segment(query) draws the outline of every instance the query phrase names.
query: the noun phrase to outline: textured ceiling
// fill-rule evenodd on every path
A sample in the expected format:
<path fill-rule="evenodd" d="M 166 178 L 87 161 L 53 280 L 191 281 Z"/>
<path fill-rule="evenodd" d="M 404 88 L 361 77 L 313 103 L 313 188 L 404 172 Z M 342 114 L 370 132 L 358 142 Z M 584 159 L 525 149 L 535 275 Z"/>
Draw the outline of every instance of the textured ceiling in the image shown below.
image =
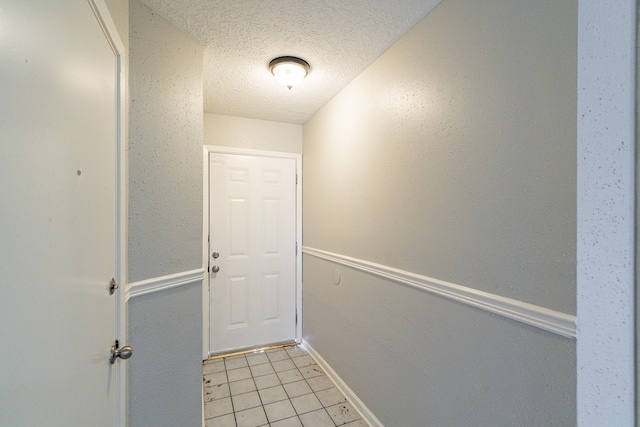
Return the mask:
<path fill-rule="evenodd" d="M 204 112 L 301 124 L 305 121 L 377 58 L 434 7 L 440 0 L 141 0 L 148 6 L 177 27 L 189 33 L 198 41 L 206 46 L 204 57 Z M 271 59 L 284 55 L 301 57 L 311 64 L 311 73 L 302 83 L 291 90 L 279 85 L 267 68 Z"/>

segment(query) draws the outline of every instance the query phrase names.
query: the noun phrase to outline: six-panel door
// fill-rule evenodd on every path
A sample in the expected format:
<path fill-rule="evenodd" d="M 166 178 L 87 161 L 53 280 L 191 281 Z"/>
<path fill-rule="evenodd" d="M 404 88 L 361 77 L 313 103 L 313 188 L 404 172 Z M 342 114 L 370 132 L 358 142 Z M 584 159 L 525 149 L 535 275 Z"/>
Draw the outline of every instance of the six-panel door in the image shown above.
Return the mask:
<path fill-rule="evenodd" d="M 213 354 L 283 342 L 295 340 L 296 290 L 295 282 L 296 256 L 296 159 L 210 153 L 210 266 L 210 353 Z"/>

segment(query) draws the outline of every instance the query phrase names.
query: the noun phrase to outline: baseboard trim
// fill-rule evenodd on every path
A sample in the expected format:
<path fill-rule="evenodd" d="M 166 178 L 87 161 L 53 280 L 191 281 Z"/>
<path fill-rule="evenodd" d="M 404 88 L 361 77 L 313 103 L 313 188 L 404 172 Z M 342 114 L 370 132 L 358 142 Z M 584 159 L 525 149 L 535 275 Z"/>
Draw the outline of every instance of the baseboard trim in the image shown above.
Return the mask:
<path fill-rule="evenodd" d="M 385 427 L 378 419 L 357 396 L 331 367 L 309 343 L 303 339 L 300 345 L 305 348 L 312 357 L 334 383 L 339 390 L 344 394 L 347 399 L 360 414 L 363 419 L 372 427 Z"/>
<path fill-rule="evenodd" d="M 202 268 L 192 270 L 183 272 L 154 278 L 132 283 L 128 287 L 126 295 L 126 299 L 128 300 L 135 297 L 146 295 L 198 282 L 202 282 L 204 279 L 204 269 Z"/>
<path fill-rule="evenodd" d="M 339 264 L 395 282 L 450 299 L 475 307 L 572 339 L 576 339 L 576 316 L 567 314 L 524 302 L 481 291 L 471 288 L 432 278 L 374 263 L 309 247 L 303 246 L 302 253 Z"/>

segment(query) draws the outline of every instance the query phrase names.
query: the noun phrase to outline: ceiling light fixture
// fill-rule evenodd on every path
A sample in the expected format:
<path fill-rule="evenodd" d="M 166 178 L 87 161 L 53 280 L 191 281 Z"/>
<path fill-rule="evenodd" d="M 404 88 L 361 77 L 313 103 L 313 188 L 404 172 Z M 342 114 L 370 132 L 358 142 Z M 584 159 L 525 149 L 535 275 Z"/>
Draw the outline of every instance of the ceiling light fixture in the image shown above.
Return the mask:
<path fill-rule="evenodd" d="M 288 56 L 282 56 L 284 57 L 279 57 L 272 60 L 269 65 L 270 70 L 279 82 L 289 89 L 298 84 L 307 76 L 310 70 L 309 64 L 304 60 L 296 57 Z"/>

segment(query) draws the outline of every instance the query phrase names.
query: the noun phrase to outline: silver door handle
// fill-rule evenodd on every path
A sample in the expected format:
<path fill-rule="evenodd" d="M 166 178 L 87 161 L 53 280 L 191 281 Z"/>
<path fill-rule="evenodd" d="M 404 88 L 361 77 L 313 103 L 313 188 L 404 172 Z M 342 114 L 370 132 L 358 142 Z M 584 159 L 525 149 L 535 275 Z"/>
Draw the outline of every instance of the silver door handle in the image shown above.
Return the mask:
<path fill-rule="evenodd" d="M 119 358 L 123 359 L 127 359 L 131 357 L 133 353 L 133 351 L 132 347 L 128 346 L 123 347 L 119 349 L 114 345 L 111 347 L 109 359 L 110 364 L 114 364 L 116 359 Z"/>
<path fill-rule="evenodd" d="M 214 274 L 215 273 L 219 272 L 220 269 L 219 266 L 215 265 L 213 266 L 212 266 L 211 270 Z"/>

